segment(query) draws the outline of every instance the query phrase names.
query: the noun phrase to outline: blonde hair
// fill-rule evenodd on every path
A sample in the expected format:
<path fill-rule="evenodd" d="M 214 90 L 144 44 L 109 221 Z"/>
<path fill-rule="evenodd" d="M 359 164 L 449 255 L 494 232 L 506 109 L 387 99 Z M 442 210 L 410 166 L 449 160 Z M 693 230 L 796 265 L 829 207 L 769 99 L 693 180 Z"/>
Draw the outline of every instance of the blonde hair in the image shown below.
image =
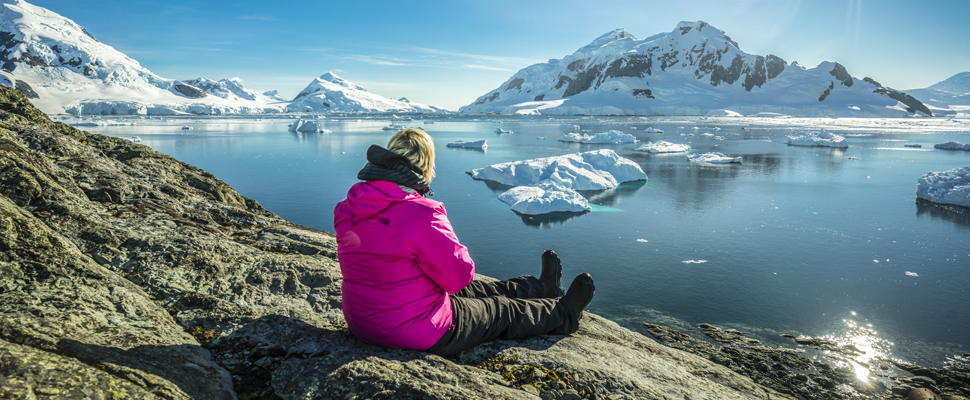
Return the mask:
<path fill-rule="evenodd" d="M 422 175 L 429 183 L 435 176 L 435 154 L 433 141 L 430 135 L 420 129 L 414 128 L 408 128 L 398 132 L 392 136 L 387 145 L 387 149 L 408 158 L 413 164 L 422 170 Z"/>

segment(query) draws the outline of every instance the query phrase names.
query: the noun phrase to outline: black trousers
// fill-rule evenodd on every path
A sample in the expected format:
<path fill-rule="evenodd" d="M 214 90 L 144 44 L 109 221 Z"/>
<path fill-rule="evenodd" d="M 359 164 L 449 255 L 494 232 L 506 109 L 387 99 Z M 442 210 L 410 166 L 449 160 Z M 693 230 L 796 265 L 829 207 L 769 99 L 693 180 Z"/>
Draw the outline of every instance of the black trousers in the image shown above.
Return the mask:
<path fill-rule="evenodd" d="M 561 298 L 542 298 L 545 291 L 544 285 L 536 278 L 527 275 L 505 281 L 491 282 L 474 281 L 457 293 L 450 295 L 453 309 L 453 324 L 449 329 L 427 352 L 443 356 L 453 356 L 473 347 L 496 338 L 507 339 L 518 339 L 547 334 L 570 334 L 578 330 L 579 318 L 572 305 Z"/>

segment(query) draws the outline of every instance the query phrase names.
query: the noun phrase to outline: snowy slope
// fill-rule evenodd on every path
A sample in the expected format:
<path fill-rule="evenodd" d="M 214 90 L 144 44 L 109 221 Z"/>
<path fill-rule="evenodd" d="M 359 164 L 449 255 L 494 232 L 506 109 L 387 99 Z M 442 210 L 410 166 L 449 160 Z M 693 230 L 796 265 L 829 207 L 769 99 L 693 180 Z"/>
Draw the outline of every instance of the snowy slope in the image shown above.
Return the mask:
<path fill-rule="evenodd" d="M 375 112 L 424 113 L 448 111 L 440 108 L 410 102 L 405 97 L 398 100 L 391 99 L 369 92 L 364 88 L 349 81 L 342 79 L 332 72 L 327 72 L 314 80 L 294 98 L 292 102 L 287 106 L 287 110 L 299 112 L 307 111 L 324 112 Z"/>
<path fill-rule="evenodd" d="M 225 99 L 240 101 L 257 101 L 263 103 L 284 102 L 287 100 L 274 91 L 261 93 L 244 88 L 241 81 L 237 78 L 223 79 L 219 81 L 215 81 L 202 77 L 184 81 L 183 82 L 201 90 L 207 94 L 219 97 Z"/>
<path fill-rule="evenodd" d="M 673 31 L 638 40 L 622 28 L 608 33 L 560 60 L 554 59 L 522 69 L 501 85 L 460 110 L 464 112 L 496 112 L 506 114 L 543 114 L 706 115 L 713 111 L 729 110 L 745 114 L 768 112 L 805 116 L 905 116 L 915 113 L 930 114 L 929 109 L 913 97 L 881 85 L 870 79 L 856 80 L 839 63 L 825 62 L 814 68 L 806 68 L 773 55 L 763 56 L 745 53 L 722 31 L 704 22 L 681 22 Z"/>
<path fill-rule="evenodd" d="M 907 90 L 907 92 L 926 104 L 937 114 L 970 113 L 970 72 L 962 72 L 952 76 L 945 80 L 923 89 L 915 89 Z"/>
<path fill-rule="evenodd" d="M 280 111 L 279 107 L 267 106 L 268 102 L 208 96 L 205 92 L 181 81 L 159 77 L 126 55 L 99 41 L 82 27 L 70 20 L 42 7 L 38 7 L 21 0 L 1 0 L 0 5 L 0 64 L 10 78 L 28 85 L 34 93 L 33 103 L 47 113 L 81 112 L 86 113 L 165 113 L 188 112 L 211 113 Z"/>

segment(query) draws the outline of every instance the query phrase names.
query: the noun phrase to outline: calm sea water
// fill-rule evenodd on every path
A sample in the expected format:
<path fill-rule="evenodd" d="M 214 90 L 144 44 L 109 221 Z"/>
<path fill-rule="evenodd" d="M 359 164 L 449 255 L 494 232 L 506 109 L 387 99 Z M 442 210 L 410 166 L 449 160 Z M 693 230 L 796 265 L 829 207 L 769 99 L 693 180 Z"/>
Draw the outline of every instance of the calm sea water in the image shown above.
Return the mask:
<path fill-rule="evenodd" d="M 947 141 L 970 142 L 970 119 L 837 119 L 546 117 L 441 117 L 407 123 L 427 130 L 436 140 L 437 170 L 433 198 L 444 203 L 460 240 L 468 247 L 480 273 L 501 279 L 539 272 L 541 251 L 554 248 L 563 259 L 565 287 L 580 272 L 591 272 L 598 288 L 590 310 L 643 333 L 642 322 L 662 323 L 694 333 L 699 322 L 740 329 L 750 337 L 795 346 L 777 335 L 784 333 L 821 336 L 862 347 L 870 358 L 881 354 L 933 366 L 970 350 L 970 211 L 947 209 L 916 202 L 917 179 L 927 172 L 970 166 L 970 153 L 933 150 L 933 144 Z M 294 119 L 261 118 L 137 120 L 137 126 L 84 128 L 92 132 L 121 137 L 138 136 L 152 148 L 209 171 L 266 208 L 293 222 L 332 232 L 333 208 L 355 181 L 369 144 L 385 144 L 394 131 L 382 131 L 389 119 L 350 117 L 321 119 L 331 133 L 294 134 L 286 129 Z M 650 180 L 585 195 L 595 207 L 590 213 L 520 216 L 496 198 L 508 187 L 471 179 L 464 171 L 497 163 L 558 155 L 607 148 L 640 164 Z M 570 144 L 557 141 L 562 123 L 578 124 L 587 134 L 617 129 L 643 140 L 661 140 L 691 144 L 694 152 L 718 151 L 745 159 L 742 165 L 696 165 L 680 155 L 652 155 L 633 151 L 641 144 L 601 145 Z M 847 136 L 848 150 L 786 146 L 785 135 L 822 129 Z M 488 140 L 488 151 L 448 148 L 444 144 L 457 140 Z M 724 136 L 724 140 L 700 140 L 702 132 Z M 663 134 L 643 132 L 648 127 L 663 129 Z M 514 131 L 510 134 L 494 134 L 497 127 Z M 903 144 L 921 144 L 921 149 L 906 148 Z"/>

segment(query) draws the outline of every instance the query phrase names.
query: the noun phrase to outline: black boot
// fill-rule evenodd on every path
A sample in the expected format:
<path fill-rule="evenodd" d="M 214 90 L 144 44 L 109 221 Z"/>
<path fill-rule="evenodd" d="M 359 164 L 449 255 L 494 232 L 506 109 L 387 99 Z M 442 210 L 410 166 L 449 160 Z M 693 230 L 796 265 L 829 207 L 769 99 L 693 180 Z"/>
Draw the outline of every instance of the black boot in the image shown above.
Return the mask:
<path fill-rule="evenodd" d="M 561 262 L 557 254 L 552 250 L 546 250 L 542 255 L 542 269 L 539 279 L 543 284 L 546 298 L 556 298 L 564 295 L 564 291 L 561 285 L 561 279 L 562 273 Z"/>
<path fill-rule="evenodd" d="M 586 273 L 582 273 L 574 279 L 567 293 L 563 296 L 562 300 L 569 302 L 572 306 L 575 312 L 577 319 L 581 316 L 582 312 L 589 304 L 593 298 L 595 289 L 593 280 L 590 274 Z"/>

